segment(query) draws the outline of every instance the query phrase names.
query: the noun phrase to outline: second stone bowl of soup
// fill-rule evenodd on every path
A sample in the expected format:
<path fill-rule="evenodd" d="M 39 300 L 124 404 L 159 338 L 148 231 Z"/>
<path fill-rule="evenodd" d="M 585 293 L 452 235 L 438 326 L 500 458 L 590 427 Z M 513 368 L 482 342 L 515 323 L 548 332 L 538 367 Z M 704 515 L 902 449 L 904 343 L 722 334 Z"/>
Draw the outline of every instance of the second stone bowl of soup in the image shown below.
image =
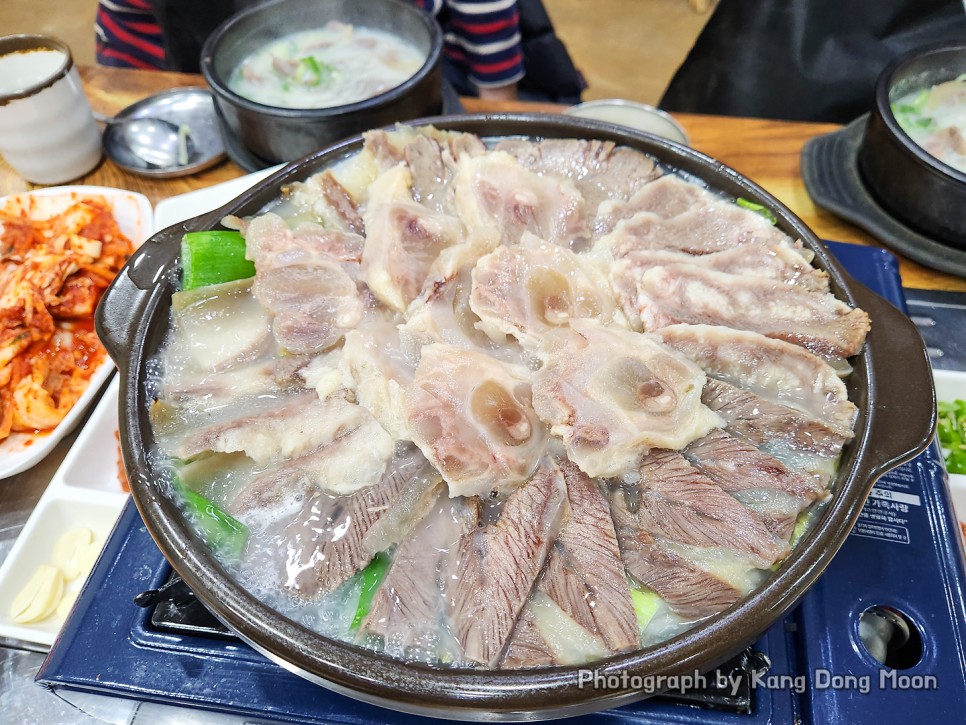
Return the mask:
<path fill-rule="evenodd" d="M 250 8 L 228 19 L 212 33 L 202 49 L 201 70 L 214 95 L 216 108 L 226 129 L 249 155 L 266 166 L 299 159 L 337 140 L 370 128 L 439 113 L 442 107 L 441 70 L 442 33 L 432 18 L 404 0 L 377 0 L 359 4 L 344 0 L 276 0 Z"/>
<path fill-rule="evenodd" d="M 869 189 L 893 215 L 916 229 L 946 244 L 966 249 L 966 137 L 966 45 L 926 47 L 900 56 L 884 69 L 876 83 L 875 100 L 858 154 L 859 169 Z"/>
<path fill-rule="evenodd" d="M 662 691 L 672 678 L 707 671 L 740 652 L 789 610 L 821 574 L 846 539 L 877 477 L 925 448 L 936 425 L 930 371 L 922 340 L 906 315 L 852 279 L 808 228 L 774 197 L 723 164 L 673 142 L 603 123 L 560 116 L 440 117 L 410 140 L 408 127 L 347 139 L 285 168 L 222 208 L 161 232 L 142 247 L 106 294 L 97 314 L 98 332 L 120 371 L 120 441 L 133 496 L 152 536 L 187 584 L 224 623 L 270 659 L 322 686 L 383 707 L 422 715 L 481 720 L 548 719 L 615 707 Z M 218 554 L 214 535 L 234 537 L 222 528 L 198 530 L 179 490 L 205 479 L 203 493 L 244 519 L 237 495 L 223 502 L 211 469 L 190 472 L 194 443 L 168 454 L 186 409 L 171 394 L 210 396 L 264 379 L 258 359 L 244 357 L 247 375 L 211 359 L 217 371 L 203 381 L 171 378 L 180 355 L 221 351 L 227 331 L 251 342 L 252 316 L 238 320 L 223 297 L 210 309 L 204 287 L 185 295 L 179 244 L 185 231 L 221 230 L 240 221 L 255 259 L 257 293 L 288 301 L 318 283 L 380 315 L 385 304 L 404 311 L 367 329 L 422 342 L 414 380 L 405 382 L 404 418 L 385 418 L 386 432 L 404 421 L 414 442 L 451 485 L 440 497 L 441 525 L 463 522 L 445 512 L 458 505 L 473 518 L 450 562 L 419 526 L 419 545 L 400 542 L 375 598 L 412 602 L 409 589 L 445 587 L 431 608 L 406 608 L 407 616 L 426 617 L 458 639 L 457 660 L 401 656 L 321 626 L 316 606 L 261 589 Z M 682 538 L 711 536 L 740 520 L 759 530 L 735 499 L 707 482 L 675 479 L 688 455 L 710 472 L 722 453 L 655 443 L 638 475 L 613 476 L 636 462 L 613 469 L 633 420 L 651 410 L 659 417 L 672 401 L 651 378 L 667 379 L 693 354 L 731 382 L 770 364 L 776 347 L 825 371 L 822 385 L 779 384 L 780 397 L 829 388 L 838 408 L 847 389 L 849 429 L 824 475 L 829 495 L 779 564 L 763 569 L 764 580 L 737 598 L 702 566 L 728 577 L 729 558 L 711 561 Z M 747 353 L 723 363 L 708 325 L 672 325 L 644 335 L 624 326 L 608 299 L 594 295 L 596 250 L 656 269 L 638 269 L 656 308 L 671 305 L 686 315 L 700 300 L 674 291 L 685 273 L 694 283 L 737 276 L 750 310 L 773 309 L 765 289 L 795 297 L 794 311 L 819 298 L 859 323 L 863 334 L 838 353 L 834 334 L 821 325 L 799 330 L 806 344 L 849 363 L 835 368 L 788 341 L 757 338 L 757 351 L 747 349 L 742 331 L 724 332 Z M 302 477 L 293 452 L 278 462 L 299 513 L 263 553 L 295 581 L 377 541 L 380 551 L 411 515 L 417 496 L 396 494 L 363 507 L 300 493 Z M 290 447 L 304 430 L 337 422 L 316 413 L 322 387 L 346 383 L 325 361 L 352 359 L 357 398 L 331 397 L 331 413 L 368 400 L 392 403 L 386 377 L 406 355 L 357 327 L 315 358 L 315 388 L 297 387 L 286 401 L 297 421 L 277 443 Z M 624 590 L 620 597 L 626 618 L 567 624 L 562 608 L 585 600 L 551 586 L 557 569 L 586 575 L 567 579 L 596 603 L 590 617 L 616 611 L 601 582 L 626 590 L 625 565 L 637 581 L 694 622 L 650 641 Z M 805 286 L 725 273 L 743 250 L 807 262 L 791 277 Z M 327 318 L 323 307 L 298 305 L 272 322 L 272 335 L 292 351 Z M 396 455 L 374 428 L 352 460 L 319 468 L 328 483 L 364 475 L 378 456 Z M 581 406 L 557 417 L 581 389 L 600 403 L 629 412 L 625 421 L 599 431 Z M 471 230 L 463 242 L 441 247 L 437 279 L 420 290 L 408 285 L 455 223 Z M 328 201 L 299 212 L 293 195 L 343 184 L 353 187 L 360 207 Z M 507 464 L 481 487 L 476 474 L 484 447 L 505 462 L 526 459 L 540 443 L 538 471 Z M 287 354 L 272 364 L 271 380 L 294 380 L 307 354 Z M 394 577 L 412 549 L 437 560 L 420 575 Z M 252 441 L 219 424 L 192 439 L 206 450 L 223 436 Z M 538 347 L 542 363 L 516 365 L 513 338 Z M 658 501 L 670 504 L 646 526 L 670 542 L 667 549 L 635 522 Z M 609 646 L 616 620 L 633 625 L 631 646 Z M 735 427 L 773 419 L 774 406 L 754 402 L 760 413 L 734 419 Z M 257 306 L 241 279 L 223 290 L 250 310 Z M 759 487 L 774 489 L 786 466 L 772 457 Z M 796 520 L 766 506 L 761 513 L 787 536 Z M 709 378 L 674 389 L 692 405 Z M 349 497 L 364 497 L 399 483 L 395 474 Z M 353 444 L 361 427 L 346 428 L 327 451 Z M 553 418 L 564 434 L 550 446 L 543 418 Z M 277 416 L 262 408 L 244 420 L 272 426 Z M 253 488 L 250 502 L 273 502 L 278 490 Z M 824 456 L 814 451 L 788 464 L 809 468 Z M 495 217 L 507 225 L 496 248 L 490 231 Z M 731 242 L 721 250 L 720 223 L 730 218 Z M 650 353 L 659 340 L 691 351 Z M 379 247 L 390 228 L 409 241 Z M 331 286 L 344 273 L 362 274 L 357 284 Z M 314 555 L 299 542 L 331 537 Z M 361 235 L 367 237 L 363 272 L 355 260 Z M 451 404 L 466 399 L 476 404 L 456 417 Z M 626 266 L 610 266 L 614 283 L 625 279 Z M 709 504 L 679 487 L 715 494 Z M 539 304 L 518 304 L 521 285 Z M 650 244 L 674 237 L 673 248 L 652 250 Z M 726 380 L 716 379 L 714 393 L 728 398 Z M 779 505 L 798 495 L 765 498 Z M 563 628 L 544 628 L 548 614 Z M 180 342 L 174 330 L 196 330 Z M 734 439 L 752 458 L 760 452 Z M 692 525 L 674 528 L 683 513 Z M 584 648 L 595 637 L 608 646 Z M 244 345 L 256 357 L 264 346 Z M 761 254 L 749 266 L 760 273 Z"/>

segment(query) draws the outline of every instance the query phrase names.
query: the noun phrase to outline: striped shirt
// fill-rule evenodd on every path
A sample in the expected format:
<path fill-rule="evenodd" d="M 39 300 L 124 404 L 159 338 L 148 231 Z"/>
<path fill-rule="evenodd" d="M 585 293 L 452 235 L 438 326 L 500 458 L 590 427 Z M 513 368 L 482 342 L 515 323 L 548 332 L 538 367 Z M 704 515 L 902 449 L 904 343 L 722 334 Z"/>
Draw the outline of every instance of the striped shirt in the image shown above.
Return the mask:
<path fill-rule="evenodd" d="M 161 30 L 155 18 L 149 0 L 100 0 L 95 14 L 96 58 L 98 64 L 106 66 L 157 69 L 165 69 L 165 55 Z"/>
<path fill-rule="evenodd" d="M 490 88 L 503 86 L 519 81 L 524 75 L 518 12 L 516 0 L 413 0 L 415 4 L 436 17 L 444 33 L 444 52 L 447 59 L 465 71 L 470 81 L 479 88 Z"/>
<path fill-rule="evenodd" d="M 447 61 L 465 75 L 477 88 L 496 88 L 519 81 L 524 75 L 517 0 L 411 0 L 414 4 L 437 18 L 444 35 L 444 54 Z M 99 0 L 95 21 L 97 62 L 102 65 L 113 66 L 162 69 L 166 67 L 162 33 L 153 13 L 150 0 Z"/>

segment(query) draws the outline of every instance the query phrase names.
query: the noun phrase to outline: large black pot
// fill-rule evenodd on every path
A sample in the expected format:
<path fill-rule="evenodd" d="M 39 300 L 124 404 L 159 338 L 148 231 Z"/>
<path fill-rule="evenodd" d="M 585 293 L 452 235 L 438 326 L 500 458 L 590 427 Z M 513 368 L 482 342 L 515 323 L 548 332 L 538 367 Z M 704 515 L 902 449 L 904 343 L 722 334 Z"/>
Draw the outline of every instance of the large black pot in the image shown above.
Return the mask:
<path fill-rule="evenodd" d="M 492 672 L 444 669 L 406 663 L 315 634 L 272 610 L 239 586 L 191 531 L 145 454 L 154 444 L 145 390 L 147 365 L 162 344 L 168 327 L 171 295 L 178 287 L 179 240 L 184 231 L 218 228 L 224 215 L 252 215 L 274 201 L 285 184 L 323 169 L 360 149 L 361 138 L 349 139 L 288 166 L 222 208 L 160 232 L 142 246 L 105 295 L 97 314 L 97 329 L 121 373 L 120 429 L 123 455 L 134 499 L 148 528 L 166 557 L 207 606 L 242 638 L 282 666 L 338 692 L 389 708 L 434 716 L 492 720 L 535 719 L 573 715 L 618 706 L 646 696 L 635 684 L 635 676 L 684 675 L 712 668 L 739 652 L 789 610 L 825 569 L 849 533 L 877 477 L 915 455 L 931 441 L 936 419 L 930 366 L 920 336 L 905 314 L 849 277 L 810 230 L 775 198 L 730 168 L 693 150 L 650 136 L 593 121 L 560 116 L 524 115 L 449 117 L 426 120 L 442 128 L 476 133 L 484 137 L 600 138 L 635 147 L 676 168 L 707 181 L 712 188 L 761 203 L 776 213 L 779 227 L 815 251 L 817 265 L 828 271 L 836 296 L 869 312 L 873 328 L 849 378 L 850 397 L 860 407 L 855 439 L 846 446 L 831 500 L 815 526 L 771 579 L 743 601 L 670 641 L 592 664 L 603 675 L 628 675 L 624 686 L 604 690 L 581 686 L 577 667 Z"/>
<path fill-rule="evenodd" d="M 442 110 L 441 30 L 434 19 L 405 0 L 368 0 L 361 2 L 346 0 L 276 0 L 256 5 L 228 19 L 210 35 L 202 50 L 201 71 L 214 94 L 216 108 L 226 128 L 244 148 L 268 166 L 301 158 L 337 140 L 377 127 L 438 113 Z M 271 41 L 295 32 L 321 27 L 331 20 L 385 31 L 412 43 L 427 56 L 424 65 L 404 83 L 380 95 L 358 102 L 329 108 L 297 109 L 268 106 L 240 96 L 228 87 L 229 75 L 248 55 Z"/>
<path fill-rule="evenodd" d="M 891 110 L 891 102 L 911 92 L 926 89 L 933 85 L 954 79 L 966 72 L 966 44 L 927 47 L 913 51 L 896 59 L 883 70 L 876 84 L 875 104 L 870 114 L 858 154 L 859 167 L 865 181 L 873 193 L 890 212 L 916 229 L 942 242 L 966 249 L 966 174 L 943 163 L 921 148 L 900 127 Z"/>

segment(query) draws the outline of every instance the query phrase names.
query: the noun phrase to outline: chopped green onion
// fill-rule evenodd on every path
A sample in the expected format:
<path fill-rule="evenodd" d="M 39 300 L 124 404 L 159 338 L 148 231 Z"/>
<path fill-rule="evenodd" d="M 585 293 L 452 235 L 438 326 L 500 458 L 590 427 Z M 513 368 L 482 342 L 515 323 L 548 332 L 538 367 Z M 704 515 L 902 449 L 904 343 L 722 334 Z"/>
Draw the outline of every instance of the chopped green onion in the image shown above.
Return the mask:
<path fill-rule="evenodd" d="M 245 240 L 238 231 L 213 230 L 187 233 L 183 236 L 181 245 L 182 283 L 182 290 L 189 290 L 213 284 L 223 283 L 252 277 L 255 273 L 255 265 L 245 257 L 246 251 Z"/>
<path fill-rule="evenodd" d="M 812 522 L 816 515 L 816 508 L 810 508 L 801 512 L 798 516 L 792 533 L 790 539 L 790 545 L 794 548 L 806 534 L 811 527 Z"/>
<path fill-rule="evenodd" d="M 891 107 L 894 115 L 905 114 L 914 114 L 918 113 L 918 109 L 911 105 L 907 104 L 898 105 L 894 103 Z"/>
<path fill-rule="evenodd" d="M 921 90 L 910 102 L 916 112 L 921 112 L 929 98 L 930 92 L 931 89 L 927 88 Z"/>
<path fill-rule="evenodd" d="M 948 473 L 966 474 L 966 401 L 958 399 L 953 402 L 939 401 L 937 405 L 938 419 L 937 431 L 941 446 L 944 452 L 944 459 Z"/>
<path fill-rule="evenodd" d="M 172 486 L 183 499 L 187 513 L 195 525 L 207 545 L 213 550 L 233 558 L 240 556 L 246 546 L 249 535 L 248 527 L 224 511 L 207 498 L 185 485 L 178 476 L 172 476 Z"/>
<path fill-rule="evenodd" d="M 304 86 L 311 87 L 317 86 L 328 80 L 335 72 L 334 67 L 312 56 L 305 56 L 300 59 L 294 73 L 294 80 Z"/>
<path fill-rule="evenodd" d="M 771 210 L 762 205 L 740 197 L 736 201 L 737 205 L 754 212 L 760 215 L 766 219 L 772 224 L 777 224 L 777 218 Z"/>
<path fill-rule="evenodd" d="M 644 590 L 633 586 L 630 591 L 632 602 L 641 631 L 646 628 L 660 607 L 662 600 L 658 594 L 650 589 Z"/>
<path fill-rule="evenodd" d="M 384 552 L 376 555 L 370 563 L 357 575 L 361 580 L 361 588 L 357 607 L 350 626 L 350 630 L 354 631 L 358 629 L 369 613 L 375 594 L 389 569 L 391 562 L 389 555 Z"/>
<path fill-rule="evenodd" d="M 319 65 L 315 58 L 311 56 L 307 56 L 300 59 L 296 68 L 294 76 L 296 82 L 309 87 L 316 86 L 321 83 L 322 75 Z"/>

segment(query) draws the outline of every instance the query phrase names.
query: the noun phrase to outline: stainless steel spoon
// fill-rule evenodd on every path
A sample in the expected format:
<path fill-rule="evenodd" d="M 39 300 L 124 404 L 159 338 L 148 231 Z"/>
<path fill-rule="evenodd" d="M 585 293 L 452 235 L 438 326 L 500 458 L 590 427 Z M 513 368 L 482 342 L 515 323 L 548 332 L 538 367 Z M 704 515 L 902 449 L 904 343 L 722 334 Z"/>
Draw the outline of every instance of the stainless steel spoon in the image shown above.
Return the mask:
<path fill-rule="evenodd" d="M 125 145 L 130 153 L 153 167 L 162 168 L 174 168 L 187 165 L 192 155 L 193 147 L 189 128 L 183 125 L 179 126 L 164 119 L 141 117 L 115 118 L 94 114 L 97 120 L 117 127 L 117 131 L 110 136 L 110 142 Z"/>

